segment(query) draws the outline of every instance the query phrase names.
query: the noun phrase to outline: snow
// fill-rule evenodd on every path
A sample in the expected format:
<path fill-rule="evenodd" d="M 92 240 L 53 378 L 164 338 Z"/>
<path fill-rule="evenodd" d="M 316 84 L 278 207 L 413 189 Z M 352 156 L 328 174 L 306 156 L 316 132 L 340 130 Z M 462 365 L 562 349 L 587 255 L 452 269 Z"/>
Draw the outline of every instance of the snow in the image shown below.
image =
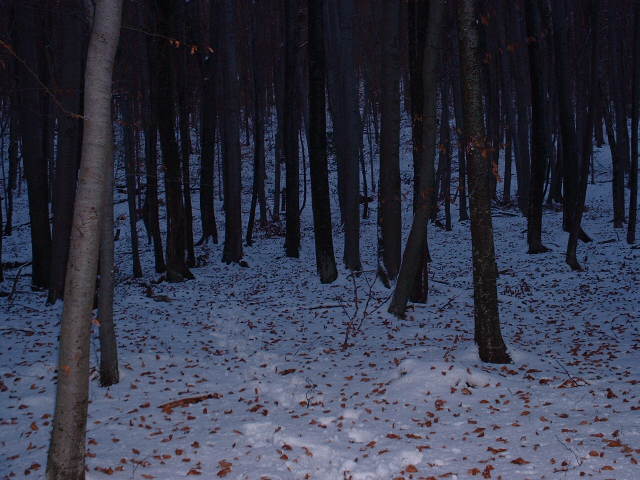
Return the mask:
<path fill-rule="evenodd" d="M 439 478 L 566 479 L 585 478 L 628 480 L 640 478 L 639 313 L 640 251 L 625 244 L 623 232 L 612 229 L 608 182 L 590 186 L 584 225 L 595 241 L 578 247 L 584 272 L 571 272 L 564 262 L 565 233 L 561 230 L 561 212 L 544 210 L 544 243 L 553 250 L 546 255 L 526 255 L 526 219 L 497 213 L 494 219 L 499 278 L 498 286 L 503 334 L 514 362 L 505 366 L 480 363 L 473 341 L 473 307 L 469 224 L 455 222 L 451 233 L 430 226 L 431 286 L 428 304 L 414 306 L 403 321 L 385 313 L 389 291 L 377 282 L 371 291 L 370 313 L 348 348 L 342 350 L 346 326 L 355 312 L 353 282 L 343 268 L 336 283 L 322 286 L 316 278 L 310 206 L 304 212 L 301 259 L 284 258 L 282 238 L 271 238 L 258 229 L 255 246 L 245 248 L 249 268 L 221 264 L 222 245 L 205 245 L 196 252 L 208 262 L 193 271 L 197 279 L 180 284 L 153 283 L 152 249 L 143 246 L 145 279 L 131 280 L 125 204 L 118 204 L 122 238 L 117 244 L 118 282 L 115 305 L 121 372 L 121 383 L 103 390 L 92 375 L 87 433 L 87 479 L 173 479 L 184 478 L 361 480 Z M 31 292 L 26 268 L 11 299 L 0 299 L 0 478 L 43 478 L 53 410 L 57 339 L 62 306 L 45 307 L 45 292 Z M 363 274 L 356 278 L 361 317 L 375 263 L 375 202 L 369 220 L 363 221 Z M 4 261 L 28 260 L 28 227 L 5 239 Z M 202 400 L 170 408 L 160 408 L 170 402 L 198 397 Z M 602 150 L 598 166 L 608 178 L 606 150 Z M 16 269 L 8 271 L 3 291 L 10 291 Z M 341 259 L 341 231 L 335 227 L 335 247 Z M 24 224 L 25 194 L 16 201 Z M 156 297 L 144 295 L 149 283 Z"/>

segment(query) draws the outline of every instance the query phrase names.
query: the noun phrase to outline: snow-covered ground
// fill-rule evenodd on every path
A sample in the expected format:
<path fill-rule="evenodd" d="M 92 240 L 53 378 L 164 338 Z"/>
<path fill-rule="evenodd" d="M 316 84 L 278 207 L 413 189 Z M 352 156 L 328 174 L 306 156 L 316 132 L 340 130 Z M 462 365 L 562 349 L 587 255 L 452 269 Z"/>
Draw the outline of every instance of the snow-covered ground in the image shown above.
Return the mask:
<path fill-rule="evenodd" d="M 119 282 L 115 306 L 122 382 L 104 390 L 92 376 L 87 439 L 88 479 L 176 479 L 181 478 L 365 480 L 388 479 L 566 479 L 583 478 L 632 480 L 640 478 L 640 340 L 639 321 L 640 251 L 625 244 L 624 233 L 611 228 L 610 184 L 591 185 L 584 225 L 595 242 L 579 245 L 579 258 L 586 270 L 572 273 L 563 261 L 566 236 L 561 229 L 561 213 L 547 210 L 544 219 L 544 243 L 553 250 L 545 255 L 526 255 L 526 219 L 495 211 L 495 236 L 500 276 L 498 286 L 503 334 L 515 363 L 502 366 L 481 364 L 474 346 L 469 224 L 455 220 L 451 233 L 430 226 L 431 288 L 427 305 L 414 305 L 404 321 L 385 313 L 389 291 L 378 283 L 370 289 L 375 261 L 375 201 L 369 220 L 364 221 L 362 241 L 364 274 L 351 278 L 343 268 L 336 283 L 322 286 L 316 277 L 309 200 L 303 216 L 303 246 L 301 259 L 284 258 L 283 238 L 269 238 L 260 230 L 254 247 L 244 247 L 249 268 L 221 264 L 221 245 L 200 246 L 197 253 L 206 263 L 193 271 L 197 279 L 180 284 L 152 283 L 151 249 L 144 245 L 144 280 L 130 280 L 127 232 L 118 243 Z M 0 478 L 43 478 L 53 410 L 57 340 L 62 305 L 46 307 L 44 292 L 30 292 L 26 268 L 11 299 L 0 298 Z M 4 261 L 29 260 L 28 227 L 5 239 Z M 347 349 L 342 348 L 348 323 L 363 325 Z M 16 269 L 8 271 L 2 291 L 11 291 Z M 341 231 L 335 227 L 336 251 L 341 259 Z M 609 165 L 603 149 L 602 169 Z M 597 179 L 604 182 L 610 178 L 606 172 Z M 128 223 L 121 215 L 123 234 Z"/>

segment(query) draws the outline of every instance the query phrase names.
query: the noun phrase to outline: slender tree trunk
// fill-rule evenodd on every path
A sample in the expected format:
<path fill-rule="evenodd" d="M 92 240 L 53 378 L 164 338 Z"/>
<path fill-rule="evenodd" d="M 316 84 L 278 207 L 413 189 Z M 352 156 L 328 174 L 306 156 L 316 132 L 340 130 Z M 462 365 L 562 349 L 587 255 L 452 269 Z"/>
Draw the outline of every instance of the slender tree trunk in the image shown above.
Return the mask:
<path fill-rule="evenodd" d="M 330 97 L 335 97 L 333 116 L 333 131 L 338 165 L 339 187 L 341 213 L 344 224 L 344 263 L 347 269 L 354 271 L 361 270 L 360 249 L 359 184 L 358 148 L 359 144 L 357 137 L 361 132 L 360 127 L 359 110 L 354 48 L 354 0 L 329 0 L 325 4 L 329 13 L 325 18 L 327 23 L 327 41 L 331 48 L 326 51 L 336 51 L 340 54 L 327 56 L 329 88 Z M 332 57 L 336 63 L 332 66 Z"/>
<path fill-rule="evenodd" d="M 435 144 L 436 140 L 436 123 L 437 70 L 439 63 L 445 6 L 443 1 L 437 0 L 429 3 L 428 25 L 425 46 L 423 70 L 424 94 L 422 133 L 423 144 L 421 149 L 422 155 L 419 174 L 420 182 L 420 188 L 417 207 L 415 211 L 412 226 L 407 241 L 397 282 L 388 311 L 399 317 L 404 316 L 408 299 L 417 275 L 422 267 L 421 262 L 424 256 L 424 248 L 426 244 L 427 224 L 433 205 Z"/>
<path fill-rule="evenodd" d="M 175 133 L 175 121 L 176 117 L 174 101 L 174 85 L 171 59 L 172 47 L 165 38 L 171 36 L 170 22 L 174 11 L 174 3 L 170 0 L 162 0 L 157 3 L 158 25 L 158 30 L 160 37 L 154 38 L 153 56 L 154 62 L 154 102 L 157 106 L 157 117 L 164 170 L 167 213 L 167 230 L 166 263 L 167 280 L 171 282 L 179 282 L 193 277 L 185 262 L 185 237 L 183 195 L 181 185 L 180 158 Z"/>
<path fill-rule="evenodd" d="M 66 112 L 56 109 L 58 128 L 57 146 L 58 150 L 55 171 L 53 205 L 52 258 L 47 303 L 53 303 L 62 297 L 64 289 L 66 264 L 67 262 L 77 175 L 80 158 L 82 131 L 82 124 L 79 117 L 73 116 L 82 114 L 82 74 L 85 38 L 85 33 L 82 21 L 82 3 L 78 0 L 66 0 L 55 10 L 54 37 L 55 47 L 60 53 L 60 64 L 56 70 L 57 86 L 63 94 L 58 99 Z"/>
<path fill-rule="evenodd" d="M 309 76 L 309 149 L 312 199 L 314 226 L 316 259 L 317 270 L 322 283 L 332 283 L 337 277 L 337 271 L 333 246 L 327 159 L 326 136 L 325 75 L 325 61 L 323 17 L 323 9 L 321 0 L 308 0 Z"/>
<path fill-rule="evenodd" d="M 236 2 L 232 0 L 223 0 L 222 11 L 221 34 L 224 44 L 222 50 L 224 60 L 223 89 L 225 99 L 224 110 L 225 121 L 223 126 L 224 158 L 224 197 L 225 219 L 225 236 L 222 261 L 226 263 L 240 262 L 242 255 L 241 193 L 241 166 L 240 133 L 239 83 L 237 78 L 236 41 Z"/>
<path fill-rule="evenodd" d="M 381 95 L 380 176 L 379 180 L 378 251 L 378 270 L 383 282 L 387 284 L 398 276 L 401 260 L 401 205 L 399 147 L 400 120 L 399 61 L 399 45 L 400 5 L 394 0 L 381 0 L 382 12 L 380 31 L 382 42 L 382 63 L 380 73 Z"/>
<path fill-rule="evenodd" d="M 19 123 L 19 111 L 18 107 L 19 97 L 15 92 L 10 98 L 10 125 L 9 123 L 10 132 L 8 156 L 9 163 L 8 170 L 8 177 L 5 192 L 7 200 L 6 222 L 4 228 L 4 234 L 9 236 L 12 232 L 13 226 L 13 200 L 14 196 L 13 191 L 16 187 L 17 181 L 17 174 L 19 159 L 19 146 L 20 140 Z M 2 227 L 0 224 L 0 233 L 2 233 Z"/>
<path fill-rule="evenodd" d="M 474 295 L 475 339 L 479 349 L 480 358 L 483 362 L 496 363 L 506 363 L 510 361 L 500 330 L 496 281 L 497 277 L 490 203 L 491 197 L 488 179 L 488 167 L 485 157 L 486 144 L 483 121 L 481 85 L 481 71 L 479 53 L 476 8 L 474 0 L 457 0 L 462 78 L 464 93 L 464 122 L 468 153 L 469 185 L 471 197 L 471 222 L 473 265 Z"/>
<path fill-rule="evenodd" d="M 440 161 L 444 166 L 442 195 L 444 200 L 445 218 L 445 231 L 452 231 L 451 216 L 451 167 L 452 159 L 450 133 L 449 112 L 449 98 L 448 94 L 449 88 L 446 83 L 441 89 L 442 109 L 442 118 L 440 140 L 441 149 L 440 150 Z"/>
<path fill-rule="evenodd" d="M 114 231 L 113 192 L 114 188 L 113 173 L 113 157 L 112 153 L 113 139 L 110 139 L 108 147 L 109 151 L 105 160 L 105 178 L 103 195 L 102 218 L 100 225 L 99 267 L 100 275 L 98 298 L 98 311 L 100 350 L 100 384 L 105 387 L 117 384 L 119 380 L 117 343 L 113 318 L 114 282 Z"/>
<path fill-rule="evenodd" d="M 166 268 L 162 244 L 162 239 L 159 220 L 158 189 L 157 146 L 157 128 L 155 122 L 155 115 L 148 113 L 145 128 L 145 172 L 146 178 L 145 201 L 144 209 L 147 220 L 148 229 L 153 243 L 155 264 L 155 271 L 158 273 L 164 272 Z"/>
<path fill-rule="evenodd" d="M 585 95 L 588 95 L 587 109 L 582 141 L 582 155 L 580 169 L 576 171 L 577 181 L 577 189 L 575 203 L 572 207 L 574 212 L 570 226 L 569 236 L 566 253 L 566 263 L 574 270 L 582 270 L 577 259 L 577 241 L 587 235 L 581 230 L 581 222 L 585 204 L 589 168 L 593 147 L 592 134 L 594 118 L 594 105 L 597 100 L 598 68 L 597 62 L 598 58 L 598 32 L 599 0 L 590 0 L 587 7 L 587 13 L 590 23 L 590 29 L 589 44 L 591 56 Z"/>
<path fill-rule="evenodd" d="M 538 6 L 536 0 L 525 0 L 527 37 L 533 40 L 529 42 L 529 57 L 532 97 L 531 148 L 531 173 L 529 190 L 528 221 L 528 237 L 529 254 L 545 253 L 549 249 L 542 244 L 542 206 L 544 198 L 544 185 L 548 154 L 546 150 L 546 136 L 545 120 L 548 116 L 546 110 L 545 88 L 543 76 L 544 65 L 547 60 L 545 53 L 547 43 L 548 27 L 542 23 L 542 16 Z"/>
<path fill-rule="evenodd" d="M 562 172 L 564 187 L 563 203 L 564 211 L 564 226 L 567 231 L 571 230 L 575 217 L 574 207 L 576 203 L 577 193 L 578 154 L 576 134 L 574 123 L 569 82 L 567 75 L 569 58 L 567 28 L 568 23 L 565 0 L 559 0 L 553 3 L 553 10 L 554 40 L 556 67 L 556 77 L 559 107 L 559 114 L 562 150 Z"/>
<path fill-rule="evenodd" d="M 284 96 L 286 100 L 283 110 L 283 149 L 286 168 L 286 227 L 285 244 L 286 256 L 295 258 L 299 257 L 300 239 L 299 183 L 299 163 L 298 126 L 299 108 L 296 70 L 298 53 L 298 4 L 295 0 L 285 1 L 285 69 Z"/>
<path fill-rule="evenodd" d="M 264 83 L 263 64 L 257 50 L 263 37 L 262 23 L 258 20 L 260 5 L 257 0 L 253 0 L 251 16 L 251 54 L 253 65 L 253 74 L 254 126 L 253 130 L 254 136 L 254 163 L 252 197 L 246 236 L 246 244 L 251 246 L 255 221 L 256 207 L 260 202 L 260 218 L 263 225 L 266 221 L 264 185 L 265 169 L 264 131 L 265 90 Z"/>
<path fill-rule="evenodd" d="M 15 42 L 17 55 L 24 62 L 17 65 L 18 84 L 20 88 L 20 126 L 22 141 L 22 152 L 29 199 L 29 214 L 31 229 L 32 259 L 32 286 L 38 288 L 47 288 L 49 283 L 51 256 L 51 236 L 49 222 L 49 210 L 48 206 L 49 196 L 47 155 L 43 120 L 41 116 L 44 106 L 40 95 L 41 87 L 34 73 L 39 70 L 39 52 L 36 43 L 36 32 L 40 31 L 40 19 L 35 9 L 28 5 L 16 5 L 15 26 Z"/>
<path fill-rule="evenodd" d="M 629 213 L 627 237 L 627 242 L 631 244 L 635 243 L 636 237 L 636 230 L 638 199 L 638 127 L 640 104 L 640 0 L 634 0 L 633 6 L 634 12 L 633 59 L 631 122 L 631 165 L 629 179 L 630 194 L 629 203 Z"/>
<path fill-rule="evenodd" d="M 104 203 L 105 165 L 109 158 L 111 135 L 111 85 L 113 66 L 119 36 L 122 0 L 98 0 L 96 4 L 93 29 L 88 50 L 85 74 L 83 142 L 77 194 L 75 200 L 73 224 L 65 288 L 65 299 L 61 326 L 55 411 L 46 472 L 48 480 L 83 480 L 85 476 L 85 443 L 89 382 L 90 322 L 95 290 L 95 282 L 98 266 L 98 251 L 101 211 Z"/>
<path fill-rule="evenodd" d="M 133 113 L 133 99 L 129 97 L 125 99 L 122 106 L 124 123 L 123 130 L 124 156 L 127 198 L 129 218 L 132 266 L 134 279 L 142 277 L 142 270 L 140 260 L 137 226 L 136 189 L 136 169 L 135 141 Z"/>
<path fill-rule="evenodd" d="M 191 184 L 190 159 L 192 147 L 191 144 L 191 130 L 189 122 L 189 113 L 187 103 L 187 93 L 188 83 L 185 77 L 187 69 L 185 53 L 180 51 L 182 55 L 178 57 L 178 63 L 182 63 L 182 67 L 178 69 L 177 79 L 178 79 L 177 87 L 178 93 L 177 97 L 179 121 L 181 164 L 183 201 L 184 207 L 184 228 L 186 263 L 188 267 L 194 267 L 196 263 L 194 247 L 193 224 L 193 214 L 191 192 Z"/>
<path fill-rule="evenodd" d="M 220 62 L 216 63 L 214 54 L 206 50 L 202 62 L 202 71 L 203 77 L 202 88 L 203 102 L 200 108 L 200 136 L 201 158 L 200 183 L 200 202 L 202 233 L 202 237 L 198 244 L 206 243 L 210 238 L 214 244 L 218 244 L 218 234 L 215 214 L 214 201 L 215 197 L 214 192 L 215 179 L 214 178 L 216 150 L 216 125 L 217 121 L 216 82 L 219 78 L 216 67 Z M 210 28 L 214 28 L 216 15 L 214 8 L 210 7 L 209 18 Z M 206 40 L 210 43 L 215 43 L 215 36 L 211 34 Z"/>
<path fill-rule="evenodd" d="M 607 27 L 608 49 L 609 54 L 607 58 L 608 73 L 607 78 L 609 97 L 613 105 L 613 112 L 615 120 L 615 140 L 616 148 L 612 150 L 613 170 L 613 177 L 612 182 L 613 194 L 614 228 L 622 228 L 625 220 L 625 205 L 624 174 L 629 158 L 629 142 L 626 109 L 627 102 L 624 90 L 622 67 L 618 58 L 620 54 L 617 40 L 618 32 L 618 25 L 615 16 L 619 3 L 609 0 L 608 4 L 606 21 Z"/>

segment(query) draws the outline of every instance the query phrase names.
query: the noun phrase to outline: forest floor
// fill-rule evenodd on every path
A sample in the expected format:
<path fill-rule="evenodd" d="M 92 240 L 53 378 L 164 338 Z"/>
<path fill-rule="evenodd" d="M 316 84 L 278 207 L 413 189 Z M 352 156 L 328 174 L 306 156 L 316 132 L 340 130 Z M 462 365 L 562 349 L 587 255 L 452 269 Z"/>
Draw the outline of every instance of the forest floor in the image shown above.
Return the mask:
<path fill-rule="evenodd" d="M 473 340 L 473 304 L 469 223 L 458 221 L 455 207 L 453 232 L 430 226 L 431 282 L 428 304 L 413 305 L 403 321 L 385 313 L 390 292 L 375 280 L 375 201 L 369 220 L 363 221 L 363 274 L 350 277 L 342 267 L 337 282 L 322 286 L 316 277 L 309 200 L 303 218 L 303 247 L 300 259 L 284 258 L 283 239 L 258 230 L 255 246 L 244 248 L 249 268 L 220 263 L 222 245 L 199 246 L 200 267 L 193 269 L 196 279 L 179 284 L 153 283 L 152 252 L 144 246 L 144 279 L 130 279 L 127 232 L 118 243 L 119 280 L 115 307 L 122 381 L 116 386 L 100 389 L 95 372 L 96 355 L 94 347 L 87 438 L 87 479 L 176 479 L 180 478 L 365 480 L 386 479 L 567 479 L 584 478 L 628 480 L 640 479 L 640 324 L 639 319 L 640 251 L 626 244 L 623 230 L 612 229 L 608 173 L 591 186 L 583 225 L 595 241 L 579 245 L 579 258 L 586 271 L 573 273 L 564 262 L 566 234 L 561 231 L 561 212 L 545 210 L 543 237 L 551 252 L 534 256 L 526 254 L 526 220 L 513 209 L 494 209 L 501 322 L 513 363 L 508 365 L 481 364 Z M 57 342 L 62 306 L 46 307 L 44 292 L 30 292 L 27 267 L 14 285 L 17 269 L 8 270 L 2 290 L 13 294 L 0 300 L 0 478 L 43 478 L 54 403 Z M 4 261 L 28 260 L 28 226 L 5 240 Z M 336 251 L 341 260 L 341 230 L 335 228 Z M 343 349 L 347 329 L 353 334 Z"/>

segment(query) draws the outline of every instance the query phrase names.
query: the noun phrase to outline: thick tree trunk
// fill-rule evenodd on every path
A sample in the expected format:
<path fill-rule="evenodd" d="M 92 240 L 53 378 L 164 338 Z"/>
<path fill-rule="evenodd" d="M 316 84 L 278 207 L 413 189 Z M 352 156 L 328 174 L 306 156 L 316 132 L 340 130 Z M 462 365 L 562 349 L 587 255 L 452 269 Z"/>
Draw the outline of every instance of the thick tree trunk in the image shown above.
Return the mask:
<path fill-rule="evenodd" d="M 400 268 L 401 258 L 401 236 L 402 218 L 400 182 L 399 147 L 400 121 L 399 60 L 400 5 L 394 0 L 381 0 L 382 11 L 380 28 L 382 57 L 380 73 L 381 97 L 381 117 L 378 219 L 378 270 L 383 282 L 388 283 L 396 279 Z"/>
<path fill-rule="evenodd" d="M 101 212 L 104 202 L 105 164 L 109 159 L 111 136 L 111 81 L 120 28 L 122 0 L 98 0 L 96 4 L 93 29 L 89 45 L 85 74 L 83 141 L 78 186 L 75 202 L 71 240 L 65 287 L 65 299 L 61 326 L 55 411 L 46 472 L 48 480 L 83 480 L 85 476 L 85 441 L 89 383 L 90 322 L 95 290 L 95 282 L 98 266 L 98 252 Z"/>
<path fill-rule="evenodd" d="M 36 32 L 40 32 L 40 19 L 35 9 L 28 5 L 16 5 L 15 26 L 15 36 L 16 54 L 24 62 L 17 65 L 18 84 L 20 88 L 20 128 L 22 140 L 22 152 L 29 199 L 29 214 L 31 229 L 32 259 L 32 285 L 37 288 L 48 288 L 50 277 L 51 249 L 51 236 L 49 222 L 49 196 L 47 155 L 43 120 L 41 116 L 44 106 L 41 100 L 41 86 L 33 72 L 38 72 L 39 56 Z"/>
<path fill-rule="evenodd" d="M 467 141 L 469 180 L 471 199 L 471 222 L 473 265 L 475 336 L 481 361 L 492 363 L 506 363 L 511 362 L 500 331 L 496 281 L 497 277 L 497 267 L 495 257 L 492 222 L 490 208 L 491 196 L 488 179 L 488 165 L 486 161 L 486 144 L 483 121 L 481 82 L 481 70 L 478 45 L 478 22 L 474 0 L 457 0 L 458 10 L 461 68 L 464 96 L 463 108 L 464 112 L 465 137 Z"/>
<path fill-rule="evenodd" d="M 224 43 L 222 50 L 224 62 L 223 74 L 224 110 L 225 121 L 223 125 L 224 159 L 224 186 L 225 236 L 222 261 L 226 263 L 240 262 L 242 255 L 241 195 L 241 171 L 240 126 L 239 87 L 237 75 L 236 44 L 236 2 L 232 0 L 223 0 L 221 30 L 221 37 Z"/>
<path fill-rule="evenodd" d="M 326 136 L 325 77 L 325 57 L 323 25 L 324 18 L 321 0 L 308 0 L 309 76 L 309 149 L 312 199 L 314 226 L 316 259 L 317 270 L 322 283 L 332 283 L 337 277 L 337 271 L 333 246 L 327 159 Z"/>

